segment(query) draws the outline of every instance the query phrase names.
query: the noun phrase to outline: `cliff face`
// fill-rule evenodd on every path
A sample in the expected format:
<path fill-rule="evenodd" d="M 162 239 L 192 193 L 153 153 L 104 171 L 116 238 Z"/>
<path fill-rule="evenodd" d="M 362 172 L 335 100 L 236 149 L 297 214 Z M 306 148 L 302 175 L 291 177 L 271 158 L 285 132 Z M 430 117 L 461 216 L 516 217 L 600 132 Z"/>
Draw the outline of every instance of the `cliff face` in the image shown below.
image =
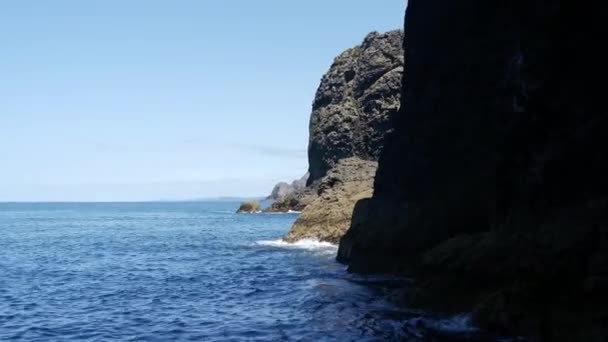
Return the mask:
<path fill-rule="evenodd" d="M 476 320 L 486 328 L 525 334 L 541 341 L 570 340 L 603 341 L 607 337 L 608 317 L 607 303 L 608 279 L 608 119 L 599 94 L 605 54 L 597 50 L 599 13 L 580 5 L 566 9 L 559 0 L 498 2 L 483 0 L 410 0 L 406 18 L 406 76 L 403 82 L 403 106 L 393 122 L 394 129 L 380 157 L 373 198 L 357 203 L 350 230 L 340 243 L 339 258 L 355 271 L 402 271 L 416 275 L 417 290 L 409 291 L 408 301 L 474 311 Z M 567 30 L 566 22 L 578 24 Z"/>
<path fill-rule="evenodd" d="M 371 197 L 373 190 L 373 181 L 378 162 L 361 160 L 357 158 L 347 158 L 339 161 L 334 166 L 320 182 L 318 186 L 318 196 L 306 206 L 285 238 L 286 242 L 293 242 L 304 239 L 313 239 L 337 244 L 350 225 L 354 205 L 359 200 Z"/>
<path fill-rule="evenodd" d="M 314 100 L 309 129 L 310 133 L 308 154 L 309 160 L 309 174 L 306 187 L 291 191 L 284 183 L 285 196 L 279 196 L 267 211 L 271 212 L 302 211 L 308 205 L 318 198 L 320 182 L 341 159 L 354 158 L 364 161 L 377 161 L 386 137 L 390 129 L 390 118 L 397 114 L 401 97 L 401 81 L 403 73 L 403 32 L 399 30 L 384 33 L 372 32 L 365 37 L 362 44 L 344 52 L 335 59 L 328 72 L 323 76 Z M 353 174 L 344 178 L 360 177 L 365 178 L 367 167 L 361 173 L 355 168 L 343 168 L 334 174 L 343 174 L 347 170 Z M 373 188 L 368 180 L 368 191 Z M 314 222 L 311 215 L 308 222 Z"/>
<path fill-rule="evenodd" d="M 377 160 L 384 141 L 385 134 L 389 129 L 389 118 L 397 113 L 400 103 L 400 91 L 403 72 L 403 51 L 402 46 L 403 34 L 400 30 L 384 33 L 370 33 L 360 46 L 347 50 L 335 59 L 330 69 L 323 77 L 315 97 L 310 122 L 310 135 L 308 152 L 310 177 L 307 184 L 311 184 L 325 176 L 328 170 L 340 159 L 355 157 L 365 160 Z"/>

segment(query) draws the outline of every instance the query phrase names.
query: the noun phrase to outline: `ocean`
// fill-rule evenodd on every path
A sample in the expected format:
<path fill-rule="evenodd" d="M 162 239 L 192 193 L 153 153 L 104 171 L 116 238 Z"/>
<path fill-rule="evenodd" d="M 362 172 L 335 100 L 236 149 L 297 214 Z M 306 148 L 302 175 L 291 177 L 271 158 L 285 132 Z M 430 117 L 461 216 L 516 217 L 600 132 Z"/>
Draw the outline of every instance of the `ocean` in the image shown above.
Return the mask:
<path fill-rule="evenodd" d="M 364 341 L 393 340 L 426 341 L 431 336 L 464 336 L 475 333 L 466 316 L 442 317 L 397 306 L 391 298 L 395 289 L 406 285 L 408 280 L 384 276 L 364 276 L 349 274 L 344 266 L 335 261 L 337 246 L 306 240 L 292 245 L 281 242 L 280 237 L 288 231 L 298 214 L 234 214 L 239 202 L 160 202 L 153 203 L 0 203 L 0 340 L 47 341 Z"/>

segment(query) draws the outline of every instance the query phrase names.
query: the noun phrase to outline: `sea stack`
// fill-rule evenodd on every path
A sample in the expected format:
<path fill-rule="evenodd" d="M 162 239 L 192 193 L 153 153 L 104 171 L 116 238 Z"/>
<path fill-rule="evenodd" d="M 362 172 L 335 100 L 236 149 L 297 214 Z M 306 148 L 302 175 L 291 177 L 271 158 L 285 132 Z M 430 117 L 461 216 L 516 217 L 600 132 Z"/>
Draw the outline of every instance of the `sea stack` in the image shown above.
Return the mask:
<path fill-rule="evenodd" d="M 310 131 L 308 152 L 309 166 L 309 174 L 306 187 L 295 191 L 274 202 L 268 210 L 277 212 L 296 211 L 303 211 L 298 229 L 288 235 L 288 241 L 300 236 L 313 237 L 334 242 L 346 229 L 344 218 L 333 218 L 329 215 L 316 216 L 322 213 L 317 209 L 313 210 L 318 214 L 307 213 L 305 208 L 321 198 L 339 198 L 342 191 L 329 191 L 333 184 L 347 185 L 349 187 L 354 184 L 353 179 L 359 179 L 367 188 L 357 185 L 356 194 L 372 193 L 372 182 L 369 175 L 374 176 L 376 163 L 385 140 L 391 129 L 391 118 L 397 114 L 400 105 L 401 83 L 403 71 L 403 31 L 396 30 L 384 33 L 372 32 L 364 38 L 362 44 L 347 50 L 335 58 L 329 70 L 322 78 L 313 103 L 309 127 Z M 358 198 L 347 191 L 348 195 L 340 200 L 340 206 L 333 205 L 332 213 L 351 211 L 355 200 L 347 203 L 341 200 Z M 338 230 L 331 228 L 332 234 L 325 234 L 320 227 L 330 227 L 337 219 L 340 223 Z M 340 165 L 340 170 L 331 171 L 341 160 L 350 158 L 350 162 Z M 332 173 L 331 179 L 343 179 L 332 183 L 323 179 Z M 361 162 L 362 168 L 353 167 L 354 163 Z M 325 207 L 325 203 L 316 203 L 317 208 Z M 310 227 L 308 233 L 303 227 Z"/>

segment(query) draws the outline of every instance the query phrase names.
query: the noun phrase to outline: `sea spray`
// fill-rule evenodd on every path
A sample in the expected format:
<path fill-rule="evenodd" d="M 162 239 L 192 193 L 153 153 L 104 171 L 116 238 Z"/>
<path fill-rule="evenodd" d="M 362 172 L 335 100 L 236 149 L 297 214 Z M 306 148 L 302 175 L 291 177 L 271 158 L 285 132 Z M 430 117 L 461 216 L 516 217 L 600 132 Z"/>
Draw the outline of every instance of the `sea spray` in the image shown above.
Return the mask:
<path fill-rule="evenodd" d="M 284 249 L 300 250 L 304 250 L 312 252 L 315 254 L 328 255 L 334 256 L 337 254 L 338 246 L 334 244 L 328 242 L 324 242 L 313 239 L 304 239 L 291 243 L 280 239 L 274 240 L 267 240 L 257 241 L 256 245 L 260 246 Z"/>

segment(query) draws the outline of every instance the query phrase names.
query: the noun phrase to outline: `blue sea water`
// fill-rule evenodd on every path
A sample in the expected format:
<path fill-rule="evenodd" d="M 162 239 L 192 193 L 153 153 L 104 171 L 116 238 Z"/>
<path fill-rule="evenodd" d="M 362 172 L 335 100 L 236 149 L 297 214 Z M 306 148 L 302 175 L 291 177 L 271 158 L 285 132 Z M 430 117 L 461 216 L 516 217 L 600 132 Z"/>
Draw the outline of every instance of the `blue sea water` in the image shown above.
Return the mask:
<path fill-rule="evenodd" d="M 442 318 L 395 306 L 389 297 L 395 287 L 403 287 L 405 280 L 383 277 L 364 277 L 347 273 L 344 266 L 335 261 L 336 246 L 306 241 L 291 245 L 279 241 L 297 217 L 293 214 L 236 215 L 237 202 L 178 202 L 172 203 L 62 203 L 0 204 L 0 340 L 57 341 L 352 341 L 398 340 L 423 341 L 430 331 L 472 332 L 466 323 L 466 317 Z"/>

